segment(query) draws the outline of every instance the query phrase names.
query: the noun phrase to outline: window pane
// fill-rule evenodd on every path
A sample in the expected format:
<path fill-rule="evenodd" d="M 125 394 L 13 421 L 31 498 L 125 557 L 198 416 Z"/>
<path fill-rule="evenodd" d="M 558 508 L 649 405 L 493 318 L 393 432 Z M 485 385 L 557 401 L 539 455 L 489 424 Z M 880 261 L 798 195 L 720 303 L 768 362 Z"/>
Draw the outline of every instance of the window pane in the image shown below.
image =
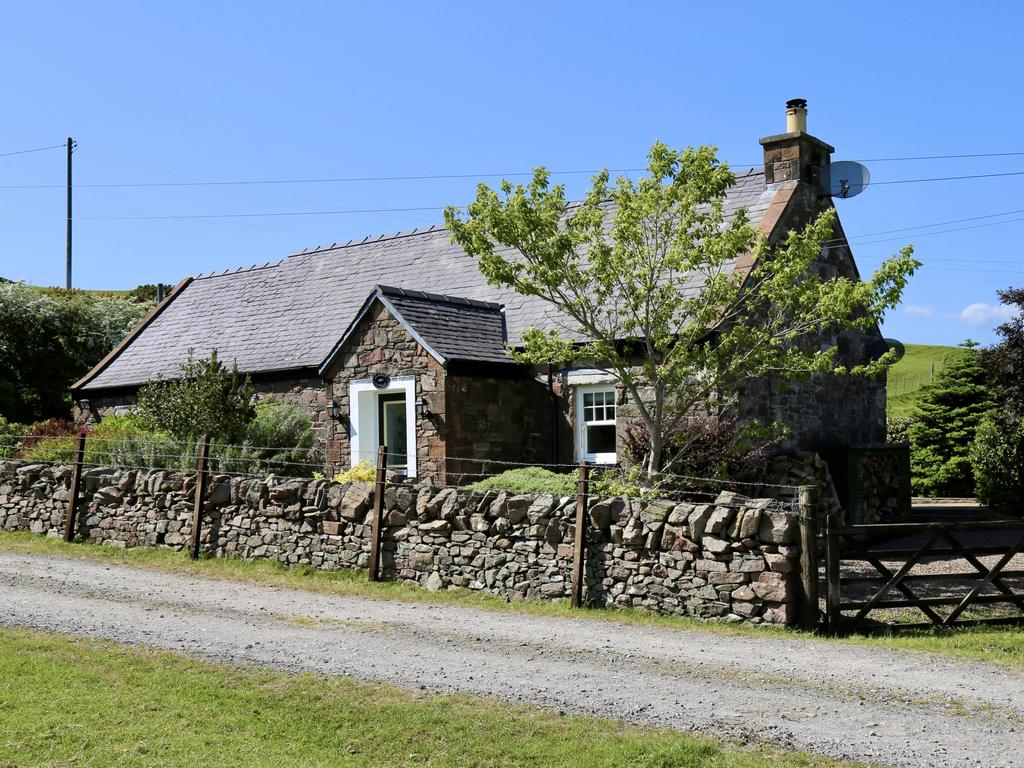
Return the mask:
<path fill-rule="evenodd" d="M 587 443 L 586 447 L 587 453 L 593 454 L 602 453 L 615 453 L 615 427 L 612 425 L 604 425 L 600 426 L 587 426 Z"/>
<path fill-rule="evenodd" d="M 615 390 L 602 390 L 583 393 L 582 408 L 582 418 L 584 423 L 608 421 L 614 421 L 616 417 Z"/>

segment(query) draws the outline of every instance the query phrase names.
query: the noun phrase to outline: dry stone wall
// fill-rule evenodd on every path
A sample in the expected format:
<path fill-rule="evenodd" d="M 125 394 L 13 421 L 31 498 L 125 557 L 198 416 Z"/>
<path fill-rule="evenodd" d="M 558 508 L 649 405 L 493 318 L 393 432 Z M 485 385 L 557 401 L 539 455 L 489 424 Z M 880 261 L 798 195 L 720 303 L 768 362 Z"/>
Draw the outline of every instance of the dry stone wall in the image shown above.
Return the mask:
<path fill-rule="evenodd" d="M 734 621 L 781 624 L 794 621 L 798 594 L 799 553 L 796 520 L 787 504 L 722 492 L 713 503 L 699 504 L 617 498 L 596 500 L 589 504 L 584 598 L 592 604 L 629 606 L 662 613 Z M 459 587 L 517 598 L 568 598 L 572 575 L 575 497 L 391 485 L 386 488 L 382 559 L 385 576 L 417 583 L 428 589 Z M 270 559 L 328 570 L 367 567 L 374 488 L 364 484 L 342 484 L 321 480 L 213 476 L 210 483 L 202 535 L 203 549 L 217 556 Z M 79 535 L 92 542 L 116 547 L 159 546 L 182 549 L 190 539 L 195 477 L 162 471 L 96 469 L 83 474 L 84 499 L 79 506 Z M 0 528 L 59 537 L 67 505 L 71 468 L 0 461 Z"/>

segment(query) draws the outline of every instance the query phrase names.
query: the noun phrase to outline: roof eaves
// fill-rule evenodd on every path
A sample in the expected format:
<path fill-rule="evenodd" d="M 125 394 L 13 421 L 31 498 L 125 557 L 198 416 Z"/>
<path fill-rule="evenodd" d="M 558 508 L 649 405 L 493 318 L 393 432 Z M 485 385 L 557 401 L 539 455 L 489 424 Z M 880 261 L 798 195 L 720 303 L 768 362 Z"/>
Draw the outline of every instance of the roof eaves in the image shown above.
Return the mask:
<path fill-rule="evenodd" d="M 294 375 L 301 372 L 317 373 L 317 369 L 306 365 L 297 365 L 288 367 L 247 370 L 239 370 L 240 374 L 256 377 Z M 107 392 L 136 390 L 148 384 L 153 379 L 147 379 L 142 381 L 122 382 L 116 384 L 91 386 L 87 383 L 78 392 L 93 394 L 99 392 Z M 170 376 L 165 379 L 174 381 L 176 377 Z M 162 373 L 157 375 L 162 378 Z"/>

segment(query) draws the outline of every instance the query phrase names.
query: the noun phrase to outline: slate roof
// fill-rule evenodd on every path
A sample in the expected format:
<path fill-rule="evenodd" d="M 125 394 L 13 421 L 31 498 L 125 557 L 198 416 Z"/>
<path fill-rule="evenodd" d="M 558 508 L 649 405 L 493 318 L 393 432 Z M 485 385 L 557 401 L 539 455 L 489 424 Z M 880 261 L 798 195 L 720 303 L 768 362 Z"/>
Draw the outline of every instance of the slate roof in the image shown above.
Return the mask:
<path fill-rule="evenodd" d="M 501 304 L 379 285 L 377 293 L 420 342 L 432 353 L 439 356 L 442 363 L 454 360 L 499 363 L 513 362 L 505 349 L 506 335 L 504 310 Z"/>
<path fill-rule="evenodd" d="M 504 305 L 508 342 L 516 344 L 527 327 L 554 328 L 561 319 L 542 301 L 486 284 L 474 260 L 452 241 L 444 227 L 432 227 L 303 250 L 280 261 L 252 267 L 198 275 L 163 307 L 123 349 L 101 364 L 75 385 L 78 392 L 139 385 L 159 375 L 175 377 L 190 348 L 200 358 L 216 348 L 222 361 L 234 361 L 243 373 L 319 369 L 361 309 L 367 296 L 380 284 Z M 756 227 L 778 189 L 765 187 L 763 171 L 756 169 L 738 177 L 725 202 L 729 216 L 742 207 Z M 436 315 L 419 319 L 427 327 L 440 321 Z M 438 343 L 445 344 L 467 344 L 464 337 Z"/>

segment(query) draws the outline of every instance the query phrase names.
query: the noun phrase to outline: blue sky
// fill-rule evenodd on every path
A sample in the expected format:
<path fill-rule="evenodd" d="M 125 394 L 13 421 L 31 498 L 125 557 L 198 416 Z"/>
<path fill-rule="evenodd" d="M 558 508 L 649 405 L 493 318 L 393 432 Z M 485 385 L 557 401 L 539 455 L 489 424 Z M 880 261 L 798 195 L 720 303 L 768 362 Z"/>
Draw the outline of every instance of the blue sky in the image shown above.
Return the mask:
<path fill-rule="evenodd" d="M 0 154 L 76 139 L 75 183 L 97 184 L 509 173 L 543 164 L 556 171 L 638 167 L 654 139 L 679 146 L 715 143 L 722 158 L 738 166 L 760 161 L 759 137 L 783 131 L 786 98 L 809 99 L 809 131 L 838 148 L 834 158 L 866 161 L 875 182 L 1024 170 L 1024 156 L 885 162 L 878 158 L 1024 151 L 1024 100 L 1019 99 L 1019 37 L 1023 13 L 1017 4 L 857 3 L 855 12 L 824 3 L 493 3 L 177 3 L 158 6 L 146 3 L 10 4 L 0 36 L 5 85 Z M 75 200 L 75 286 L 118 289 L 156 281 L 175 282 L 188 274 L 276 260 L 304 247 L 438 223 L 439 210 L 215 219 L 155 219 L 143 217 L 441 207 L 471 199 L 476 178 L 250 186 L 79 188 Z M 969 336 L 988 342 L 1001 313 L 994 291 L 1023 281 L 1019 243 L 1024 230 L 1023 175 L 959 181 L 874 185 L 859 197 L 837 204 L 864 273 L 902 245 L 912 242 L 925 265 L 884 327 L 888 335 L 918 343 L 956 343 Z M 39 284 L 62 284 L 64 272 L 64 155 L 60 149 L 0 158 L 0 255 L 0 275 Z M 587 175 L 559 176 L 575 196 L 584 191 Z M 889 233 L 893 230 L 981 216 L 991 218 Z M 30 184 L 56 185 L 45 189 L 11 189 Z"/>

